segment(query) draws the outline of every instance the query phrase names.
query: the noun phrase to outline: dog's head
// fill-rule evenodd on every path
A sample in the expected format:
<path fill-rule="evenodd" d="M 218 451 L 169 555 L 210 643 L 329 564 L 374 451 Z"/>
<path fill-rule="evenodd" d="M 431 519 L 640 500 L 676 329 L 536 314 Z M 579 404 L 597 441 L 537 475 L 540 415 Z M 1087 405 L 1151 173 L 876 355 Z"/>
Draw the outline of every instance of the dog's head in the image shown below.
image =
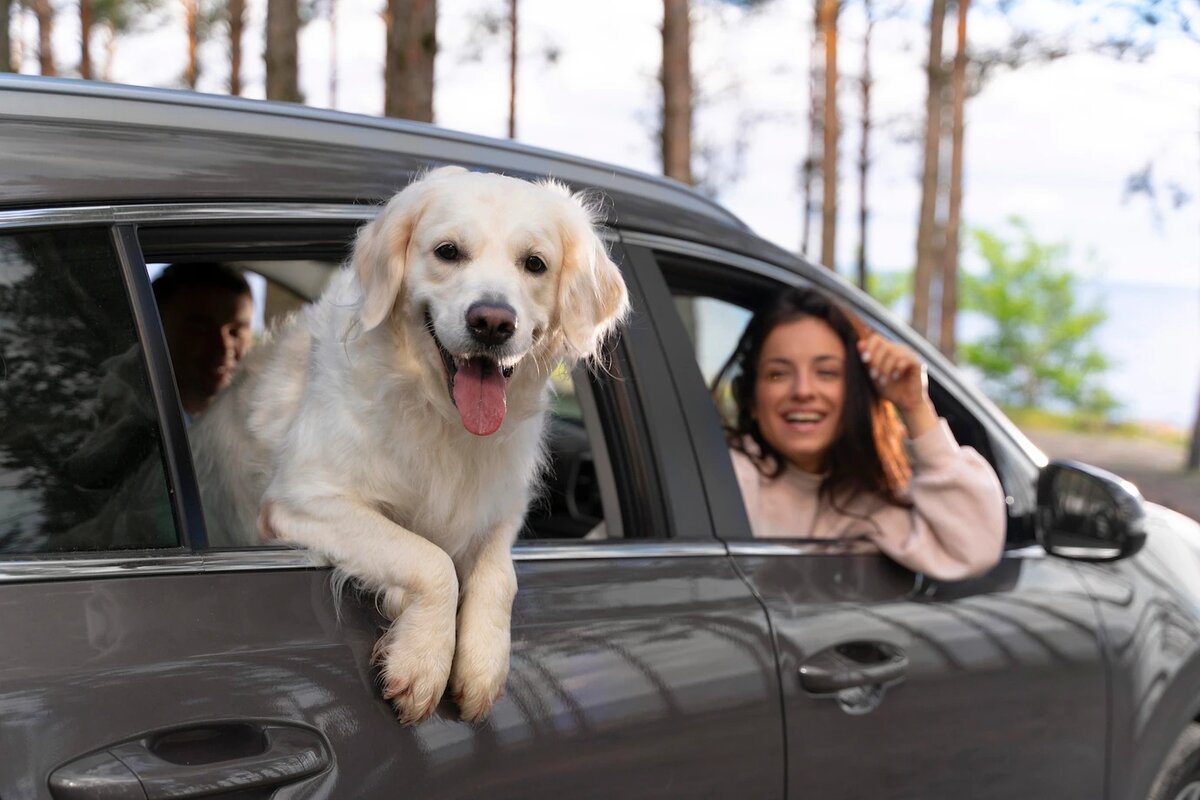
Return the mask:
<path fill-rule="evenodd" d="M 443 371 L 449 401 L 456 408 L 466 429 L 480 436 L 494 433 L 504 421 L 508 385 L 518 371 L 537 371 L 542 380 L 557 361 L 593 357 L 608 334 L 629 311 L 624 281 L 596 232 L 593 213 L 581 199 L 553 180 L 536 184 L 502 175 L 474 173 L 448 166 L 429 173 L 399 193 L 359 235 L 352 260 L 362 295 L 358 321 L 367 332 L 393 320 L 417 351 Z"/>

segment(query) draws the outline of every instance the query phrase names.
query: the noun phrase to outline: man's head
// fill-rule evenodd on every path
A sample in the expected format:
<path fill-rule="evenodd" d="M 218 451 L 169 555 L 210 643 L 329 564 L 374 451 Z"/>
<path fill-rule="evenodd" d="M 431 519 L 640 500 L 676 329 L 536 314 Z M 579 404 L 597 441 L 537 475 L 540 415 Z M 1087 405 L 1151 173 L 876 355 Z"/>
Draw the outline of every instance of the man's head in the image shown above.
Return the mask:
<path fill-rule="evenodd" d="M 229 385 L 239 362 L 251 340 L 253 302 L 249 284 L 240 273 L 222 264 L 207 262 L 175 264 L 167 267 L 152 285 L 173 365 L 182 404 L 187 413 L 194 415 L 203 411 L 220 391 Z"/>

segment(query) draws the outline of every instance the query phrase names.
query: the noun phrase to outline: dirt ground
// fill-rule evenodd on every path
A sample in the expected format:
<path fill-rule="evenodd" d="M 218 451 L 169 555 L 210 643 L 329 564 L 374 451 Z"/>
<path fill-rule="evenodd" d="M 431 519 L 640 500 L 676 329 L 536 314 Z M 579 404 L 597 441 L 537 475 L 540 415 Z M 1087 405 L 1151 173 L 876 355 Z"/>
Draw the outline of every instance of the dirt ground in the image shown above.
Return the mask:
<path fill-rule="evenodd" d="M 1181 469 L 1185 455 L 1184 448 L 1153 440 L 1026 428 L 1025 433 L 1051 458 L 1066 458 L 1086 462 L 1115 473 L 1136 484 L 1145 498 L 1200 520 L 1200 472 L 1185 473 Z"/>

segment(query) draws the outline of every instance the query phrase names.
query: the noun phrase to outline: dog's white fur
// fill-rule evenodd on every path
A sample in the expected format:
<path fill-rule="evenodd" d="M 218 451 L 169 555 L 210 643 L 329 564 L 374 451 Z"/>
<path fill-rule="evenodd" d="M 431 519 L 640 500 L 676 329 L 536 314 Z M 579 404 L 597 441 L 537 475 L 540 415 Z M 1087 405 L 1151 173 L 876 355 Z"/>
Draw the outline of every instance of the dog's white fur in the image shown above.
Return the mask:
<path fill-rule="evenodd" d="M 508 671 L 511 609 L 517 584 L 509 550 L 520 528 L 543 460 L 542 437 L 550 371 L 560 362 L 590 358 L 629 309 L 625 285 L 594 229 L 592 213 L 583 201 L 555 182 L 534 183 L 449 166 L 430 173 L 395 196 L 359 234 L 351 260 L 316 302 L 246 357 L 234 383 L 191 428 L 211 545 L 232 545 L 253 542 L 254 531 L 311 549 L 380 594 L 384 611 L 394 621 L 377 646 L 386 696 L 407 724 L 430 716 L 448 684 L 464 720 L 485 717 L 503 688 Z M 517 329 L 501 354 L 501 365 L 516 365 L 507 387 L 507 412 L 499 431 L 483 438 L 466 431 L 451 399 L 437 346 L 425 325 L 428 314 L 438 338 L 451 354 L 468 353 L 473 345 L 463 318 L 472 302 L 488 297 L 509 303 L 517 314 Z M 449 264 L 433 253 L 444 242 L 453 242 L 466 257 Z M 528 254 L 541 256 L 548 268 L 539 275 L 524 268 Z"/>

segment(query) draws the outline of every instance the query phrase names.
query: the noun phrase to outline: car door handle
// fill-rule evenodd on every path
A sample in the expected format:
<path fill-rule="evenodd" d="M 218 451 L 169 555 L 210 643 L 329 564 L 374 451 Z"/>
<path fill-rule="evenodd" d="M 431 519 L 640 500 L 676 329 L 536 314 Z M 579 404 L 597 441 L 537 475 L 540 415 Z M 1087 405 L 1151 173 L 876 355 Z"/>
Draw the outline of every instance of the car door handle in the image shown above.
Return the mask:
<path fill-rule="evenodd" d="M 852 641 L 838 644 L 821 651 L 804 662 L 799 669 L 800 682 L 804 690 L 814 695 L 833 695 L 848 689 L 873 686 L 886 686 L 904 680 L 909 660 L 902 649 L 889 643 L 873 641 Z"/>
<path fill-rule="evenodd" d="M 204 798 L 238 790 L 273 787 L 295 782 L 323 771 L 330 766 L 330 755 L 322 736 L 313 729 L 272 722 L 219 722 L 176 728 L 125 741 L 82 757 L 56 769 L 49 777 L 50 795 L 57 800 L 158 800 L 162 798 Z"/>

